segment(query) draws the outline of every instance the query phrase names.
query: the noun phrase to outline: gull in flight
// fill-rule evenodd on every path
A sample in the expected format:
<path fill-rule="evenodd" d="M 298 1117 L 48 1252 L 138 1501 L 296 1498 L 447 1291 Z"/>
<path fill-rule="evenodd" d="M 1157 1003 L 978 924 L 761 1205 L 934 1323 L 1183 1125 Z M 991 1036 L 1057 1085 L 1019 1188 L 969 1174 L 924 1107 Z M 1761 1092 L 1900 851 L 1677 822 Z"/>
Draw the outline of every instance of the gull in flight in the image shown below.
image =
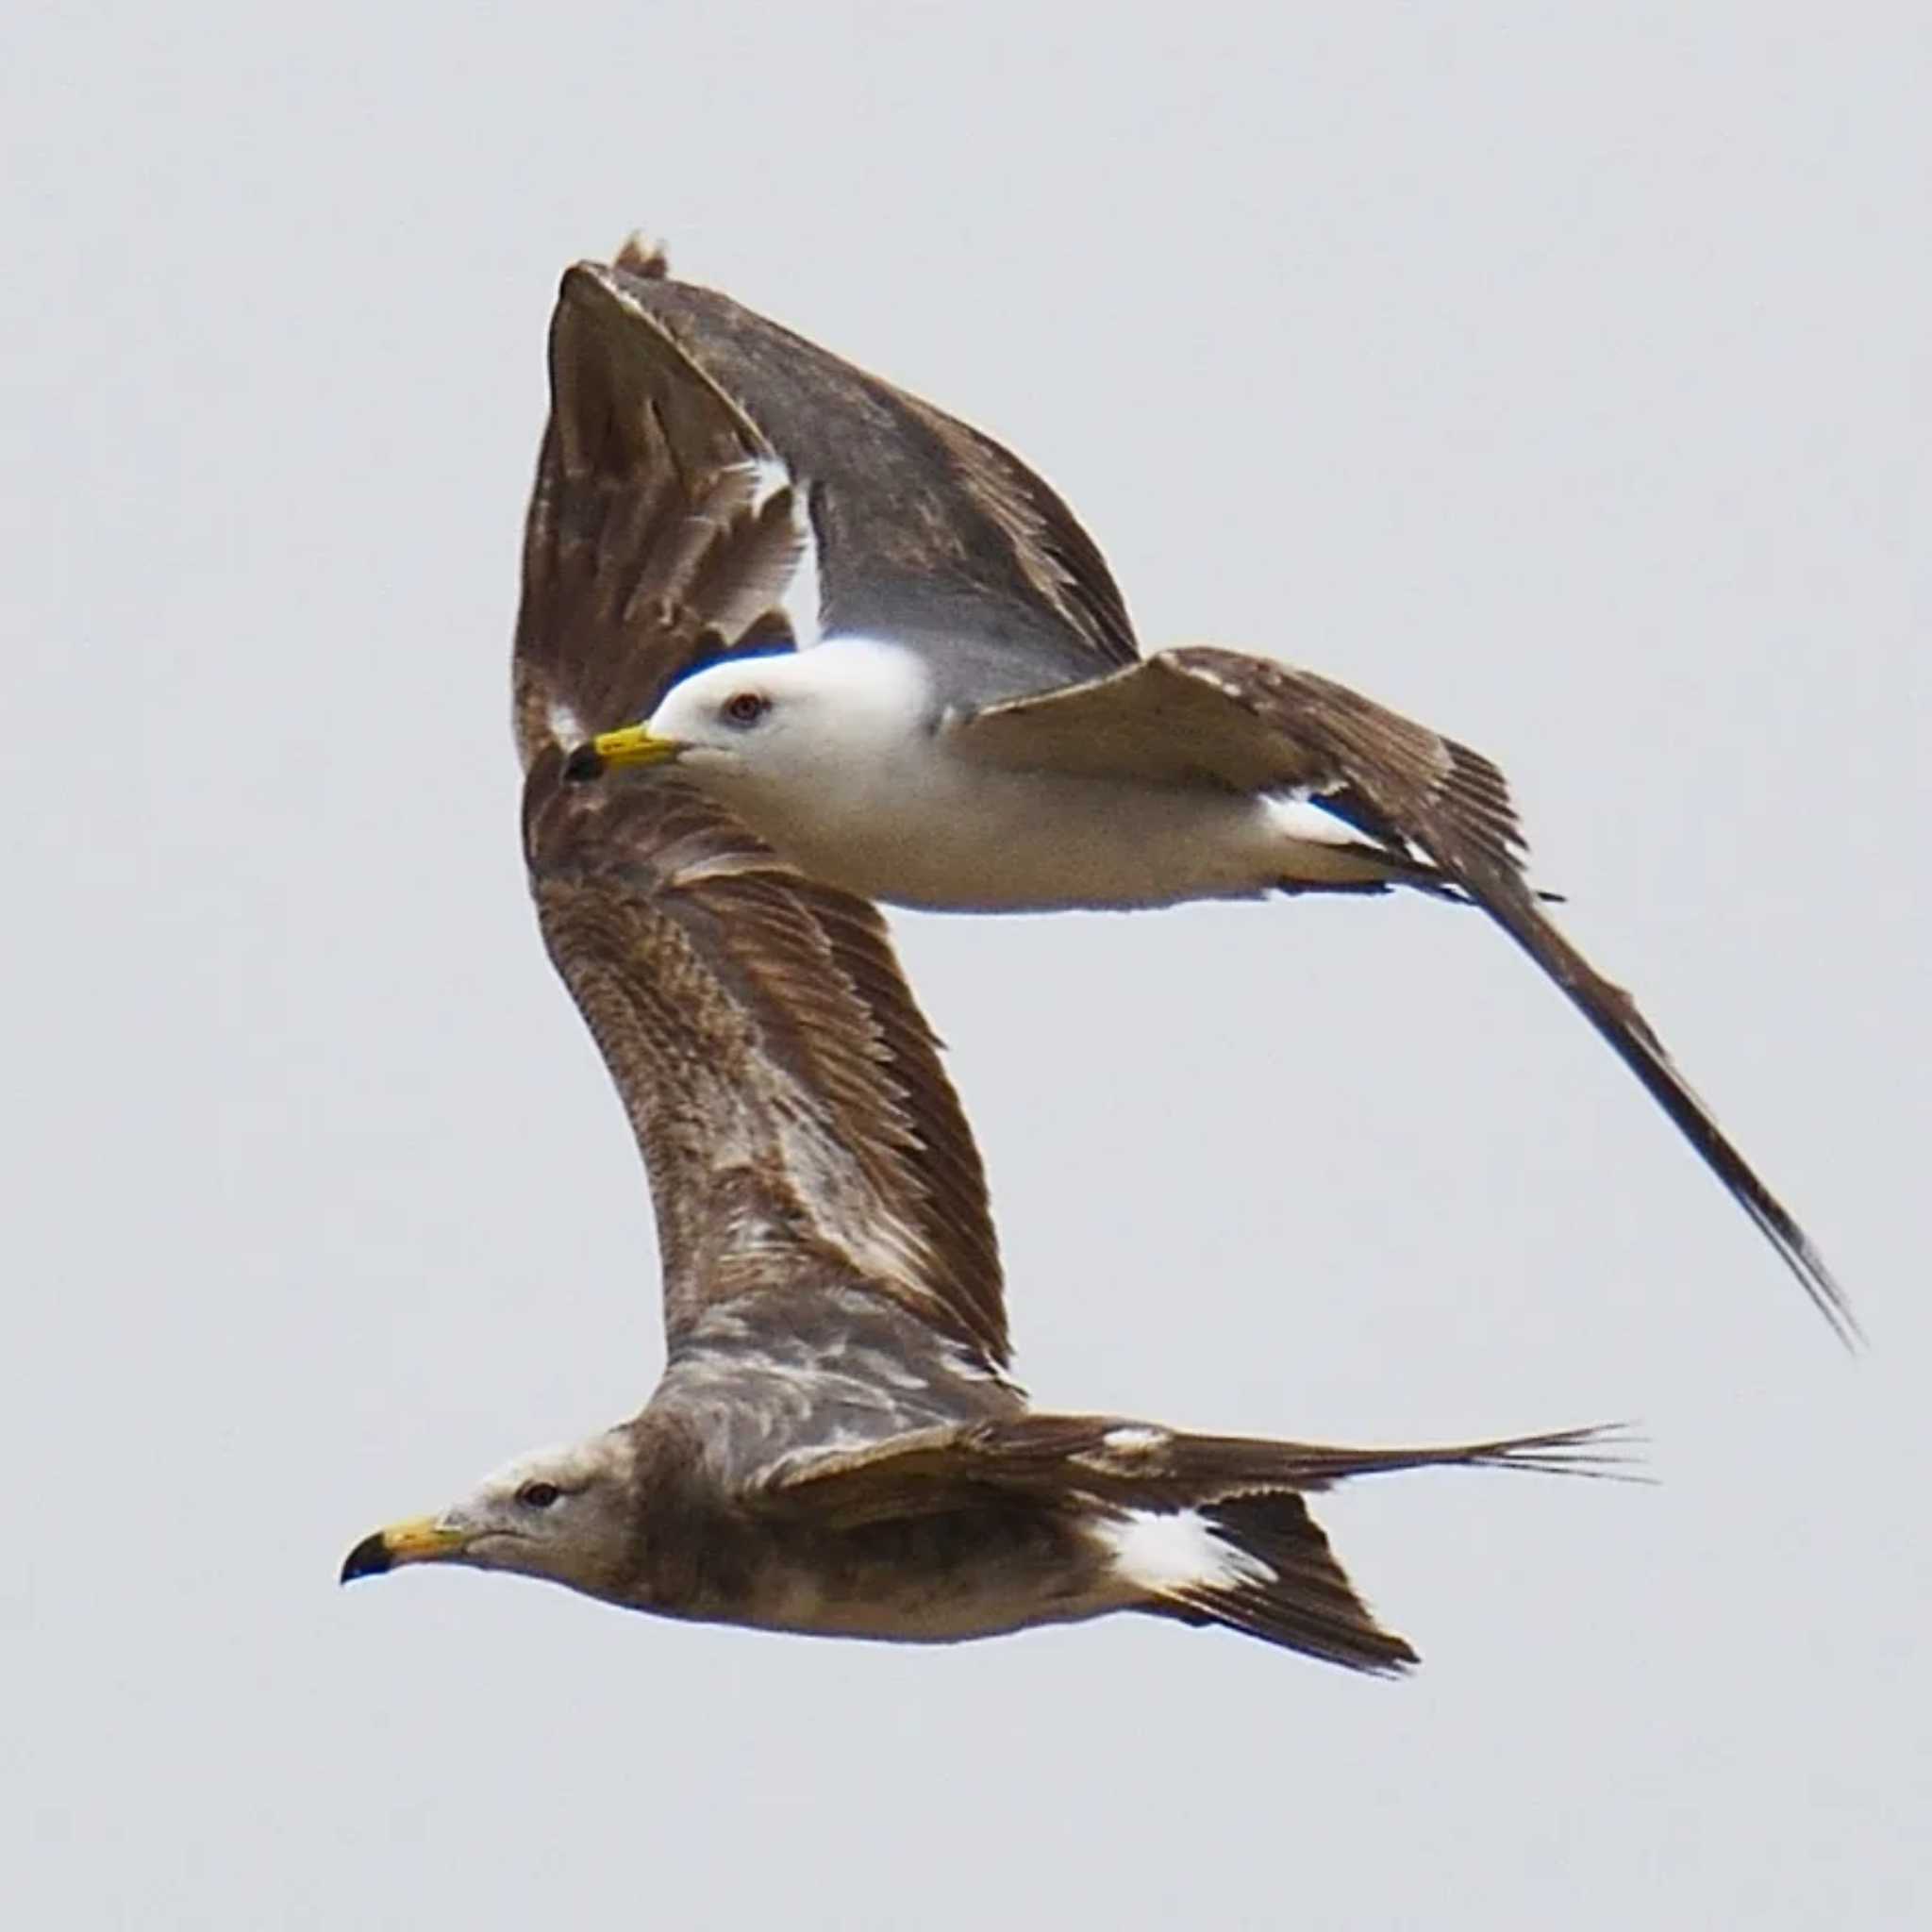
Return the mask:
<path fill-rule="evenodd" d="M 448 1563 L 542 1576 L 613 1604 L 669 1616 L 829 1635 L 939 1642 L 1128 1610 L 1235 1630 L 1362 1672 L 1398 1672 L 1415 1653 L 1369 1612 L 1307 1507 L 1307 1496 L 1353 1476 L 1435 1465 L 1602 1472 L 1603 1432 L 1581 1430 L 1436 1448 L 1358 1450 L 1195 1433 L 1114 1416 L 1034 1412 L 1010 1378 L 1000 1265 L 974 1141 L 873 906 L 796 870 L 700 790 L 671 777 L 570 783 L 568 757 L 600 721 L 647 710 L 695 654 L 752 636 L 796 569 L 800 536 L 736 451 L 737 417 L 701 391 L 667 402 L 641 380 L 623 311 L 569 300 L 552 333 L 553 404 L 528 523 L 514 670 L 525 854 L 543 941 L 600 1047 L 643 1155 L 656 1208 L 668 1352 L 661 1381 L 640 1415 L 572 1446 L 522 1457 L 446 1508 L 365 1538 L 342 1564 L 344 1582 L 414 1564 Z"/>
<path fill-rule="evenodd" d="M 559 308 L 624 361 L 667 427 L 702 409 L 731 427 L 694 458 L 740 479 L 730 516 L 791 542 L 788 568 L 741 638 L 715 632 L 645 715 L 591 734 L 572 755 L 569 775 L 587 781 L 617 768 L 671 766 L 813 877 L 860 896 L 916 908 L 981 911 L 1158 907 L 1193 899 L 1411 889 L 1480 906 L 1548 974 L 1632 1072 L 1774 1248 L 1843 1341 L 1858 1335 L 1849 1302 L 1812 1241 L 1718 1124 L 1625 991 L 1598 974 L 1552 922 L 1524 874 L 1525 844 L 1502 773 L 1483 755 L 1324 677 L 1266 658 L 1199 646 L 1141 658 L 1122 597 L 1100 553 L 1058 497 L 1014 456 L 976 431 L 708 290 L 670 279 L 660 256 L 639 253 L 614 268 L 584 263 L 566 275 Z"/>

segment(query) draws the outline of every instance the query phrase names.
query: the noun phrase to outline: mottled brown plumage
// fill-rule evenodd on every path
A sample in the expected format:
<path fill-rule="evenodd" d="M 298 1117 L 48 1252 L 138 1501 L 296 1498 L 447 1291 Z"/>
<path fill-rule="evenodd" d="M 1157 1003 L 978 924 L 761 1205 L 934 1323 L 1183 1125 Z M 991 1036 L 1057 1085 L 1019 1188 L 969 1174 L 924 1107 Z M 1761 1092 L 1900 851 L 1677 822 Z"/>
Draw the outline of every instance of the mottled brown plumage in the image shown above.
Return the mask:
<path fill-rule="evenodd" d="M 791 1277 L 803 1264 L 861 1273 L 999 1364 L 1008 1357 L 998 1257 L 979 1157 L 924 1019 L 906 990 L 875 908 L 803 877 L 693 789 L 646 777 L 591 788 L 564 781 L 563 764 L 582 738 L 643 710 L 698 655 L 737 645 L 770 613 L 798 550 L 795 502 L 782 489 L 756 509 L 749 464 L 767 452 L 756 434 L 706 389 L 672 383 L 602 308 L 563 301 L 550 344 L 555 401 L 528 516 L 515 669 L 517 739 L 525 768 L 525 849 L 545 943 L 604 1052 L 647 1161 L 658 1217 L 672 1338 L 707 1304 Z"/>

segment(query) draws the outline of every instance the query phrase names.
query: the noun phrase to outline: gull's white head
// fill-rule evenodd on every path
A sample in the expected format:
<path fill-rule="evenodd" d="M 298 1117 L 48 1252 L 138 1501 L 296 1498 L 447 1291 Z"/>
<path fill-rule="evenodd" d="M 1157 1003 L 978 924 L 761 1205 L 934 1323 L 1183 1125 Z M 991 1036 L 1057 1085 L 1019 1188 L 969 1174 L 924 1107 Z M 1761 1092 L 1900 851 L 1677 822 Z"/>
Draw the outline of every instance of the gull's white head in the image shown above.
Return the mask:
<path fill-rule="evenodd" d="M 727 658 L 693 673 L 673 687 L 643 724 L 597 737 L 591 747 L 601 767 L 667 764 L 758 823 L 774 814 L 791 818 L 806 801 L 824 802 L 855 784 L 870 794 L 922 749 L 933 724 L 929 680 L 917 656 L 904 648 L 866 639 L 843 637 L 804 651 Z"/>
<path fill-rule="evenodd" d="M 570 1446 L 528 1455 L 488 1476 L 473 1492 L 437 1514 L 393 1524 L 357 1544 L 342 1567 L 344 1583 L 409 1563 L 441 1562 L 514 1572 L 556 1580 L 600 1598 L 617 1594 L 626 1570 L 635 1566 L 634 1453 L 627 1432 L 620 1427 Z"/>

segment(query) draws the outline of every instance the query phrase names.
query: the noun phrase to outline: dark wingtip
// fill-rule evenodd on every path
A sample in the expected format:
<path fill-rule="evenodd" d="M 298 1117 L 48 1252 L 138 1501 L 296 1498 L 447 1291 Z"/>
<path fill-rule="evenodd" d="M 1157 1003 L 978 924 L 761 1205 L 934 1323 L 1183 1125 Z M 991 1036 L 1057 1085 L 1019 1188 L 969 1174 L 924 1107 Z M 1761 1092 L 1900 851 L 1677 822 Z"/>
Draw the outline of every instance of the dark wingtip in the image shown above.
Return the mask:
<path fill-rule="evenodd" d="M 1810 1241 L 1793 1225 L 1790 1244 L 1778 1243 L 1782 1255 L 1849 1355 L 1857 1356 L 1868 1347 L 1868 1339 L 1846 1293 Z"/>
<path fill-rule="evenodd" d="M 567 781 L 579 783 L 593 780 L 601 775 L 605 768 L 603 759 L 591 742 L 587 741 L 570 753 L 563 765 L 563 776 Z"/>
<path fill-rule="evenodd" d="M 351 1550 L 342 1564 L 339 1581 L 344 1585 L 367 1576 L 383 1574 L 392 1567 L 392 1557 L 381 1533 L 377 1532 L 364 1539 Z"/>

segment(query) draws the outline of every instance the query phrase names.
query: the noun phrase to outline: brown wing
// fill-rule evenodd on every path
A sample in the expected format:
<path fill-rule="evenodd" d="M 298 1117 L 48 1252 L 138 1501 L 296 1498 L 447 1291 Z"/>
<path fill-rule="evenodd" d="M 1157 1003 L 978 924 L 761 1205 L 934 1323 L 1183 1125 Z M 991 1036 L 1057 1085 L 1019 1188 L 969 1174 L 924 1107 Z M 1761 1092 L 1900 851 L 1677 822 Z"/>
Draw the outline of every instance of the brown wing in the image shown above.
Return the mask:
<path fill-rule="evenodd" d="M 1525 847 L 1502 774 L 1486 758 L 1326 679 L 1268 659 L 1210 648 L 1173 650 L 1094 684 L 995 707 L 958 726 L 956 742 L 991 762 L 1175 783 L 1216 782 L 1242 791 L 1302 791 L 1315 795 L 1397 854 L 1415 850 L 1492 917 L 1551 977 L 1641 1081 L 1783 1258 L 1833 1328 L 1849 1342 L 1859 1333 L 1844 1292 L 1806 1233 L 1749 1165 L 1679 1072 L 1627 991 L 1599 974 L 1549 920 L 1523 872 Z"/>
<path fill-rule="evenodd" d="M 528 519 L 515 660 L 517 738 L 526 772 L 523 836 L 545 944 L 602 1049 L 646 1159 L 662 1248 L 667 1331 L 675 1338 L 708 1304 L 745 1292 L 842 1278 L 865 1281 L 1000 1364 L 1008 1352 L 999 1265 L 978 1156 L 927 1025 L 906 987 L 875 909 L 802 877 L 691 789 L 648 773 L 570 784 L 562 768 L 582 737 L 649 713 L 663 687 L 699 653 L 741 642 L 763 624 L 802 541 L 798 508 L 785 490 L 759 506 L 745 464 L 762 454 L 757 433 L 720 394 L 668 371 L 610 309 L 566 300 L 552 327 L 552 408 Z"/>
<path fill-rule="evenodd" d="M 630 357 L 655 365 L 659 384 L 706 392 L 763 441 L 811 493 L 823 614 L 827 629 L 915 631 L 939 640 L 986 634 L 1024 639 L 1030 657 L 1067 682 L 1136 661 L 1137 648 L 1124 601 L 1104 559 L 1064 502 L 1031 470 L 991 439 L 711 291 L 626 268 L 622 258 L 616 269 L 582 263 L 564 277 L 562 307 L 625 334 Z"/>
<path fill-rule="evenodd" d="M 1441 1466 L 1481 1467 L 1601 1477 L 1622 1476 L 1634 1440 L 1621 1426 L 1586 1427 L 1471 1443 L 1369 1449 L 1192 1434 L 1106 1417 L 1031 1414 L 923 1429 L 858 1449 L 809 1452 L 787 1459 L 767 1482 L 761 1502 L 770 1509 L 807 1512 L 827 1528 L 849 1528 L 882 1520 L 944 1513 L 1000 1491 L 1117 1506 L 1174 1509 L 1282 1491 L 1315 1492 L 1357 1476 Z"/>

